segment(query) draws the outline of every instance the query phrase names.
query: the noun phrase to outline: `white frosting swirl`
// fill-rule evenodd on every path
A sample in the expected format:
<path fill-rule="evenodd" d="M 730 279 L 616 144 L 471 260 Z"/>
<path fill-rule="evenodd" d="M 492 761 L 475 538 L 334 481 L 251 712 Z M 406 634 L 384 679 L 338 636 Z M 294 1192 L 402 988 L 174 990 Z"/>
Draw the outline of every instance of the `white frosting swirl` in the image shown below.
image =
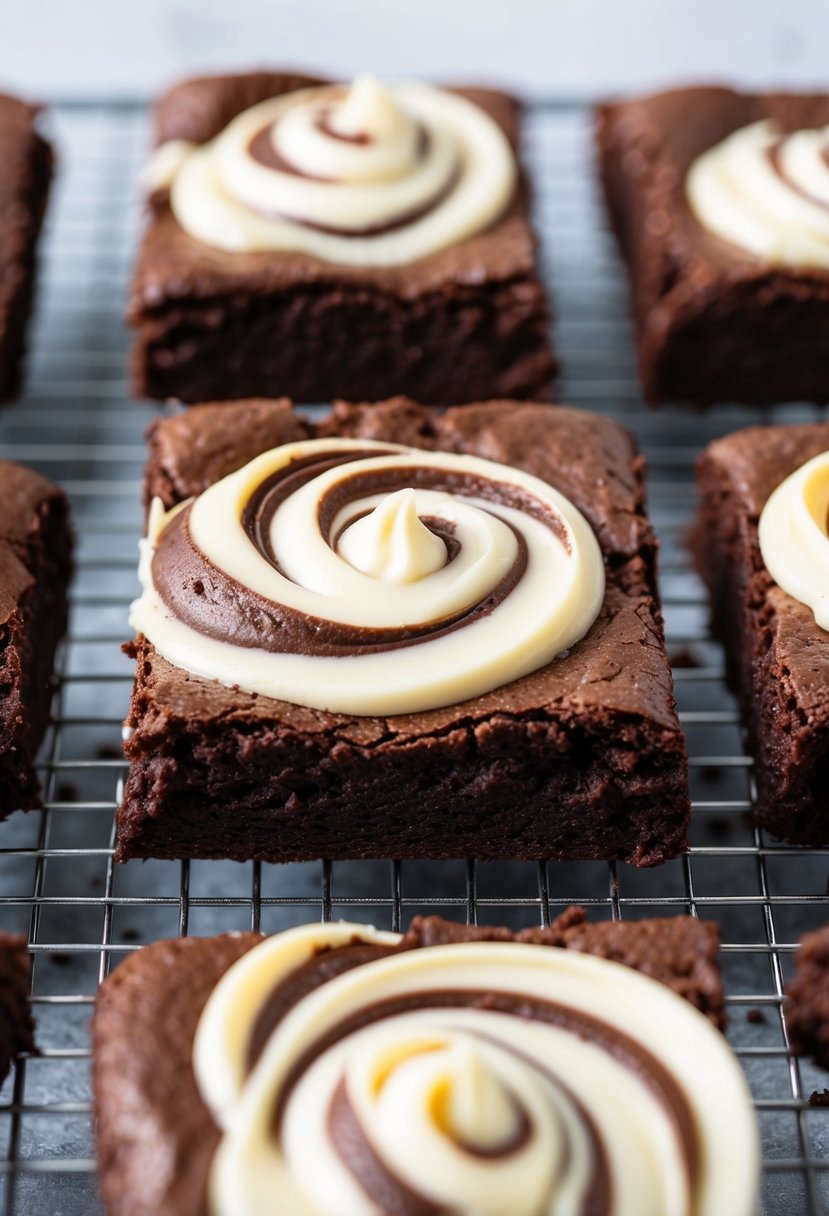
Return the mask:
<path fill-rule="evenodd" d="M 370 76 L 360 76 L 350 88 L 332 85 L 300 90 L 265 101 L 238 115 L 217 137 L 204 145 L 162 144 L 157 151 L 145 177 L 156 187 L 168 185 L 172 210 L 180 225 L 191 235 L 212 246 L 229 251 L 283 250 L 309 253 L 332 262 L 366 266 L 404 264 L 462 240 L 496 222 L 509 203 L 516 187 L 517 169 L 513 151 L 501 127 L 478 106 L 456 94 L 417 83 L 385 88 Z"/>
<path fill-rule="evenodd" d="M 820 628 L 829 631 L 829 450 L 808 461 L 781 483 L 772 493 L 766 503 L 759 520 L 759 542 L 764 563 L 775 582 L 788 594 L 811 609 Z"/>
<path fill-rule="evenodd" d="M 738 130 L 694 160 L 685 180 L 688 203 L 700 224 L 719 237 L 769 262 L 794 266 L 829 268 L 829 128 L 799 131 L 784 136 L 772 121 L 760 121 Z"/>
<path fill-rule="evenodd" d="M 167 515 L 156 506 L 139 569 L 144 592 L 131 608 L 131 622 L 170 662 L 195 674 L 252 692 L 314 707 L 355 714 L 397 714 L 457 703 L 488 691 L 545 665 L 581 638 L 594 622 L 604 598 L 604 560 L 592 529 L 572 503 L 545 482 L 521 471 L 475 457 L 343 439 L 306 441 L 276 448 L 209 488 L 189 508 L 186 528 L 196 559 L 210 566 L 259 599 L 269 621 L 277 610 L 342 631 L 362 630 L 359 641 L 337 653 L 315 653 L 313 638 L 304 651 L 291 652 L 281 631 L 274 646 L 236 644 L 236 638 L 209 636 L 177 615 L 156 586 L 155 559 L 181 506 Z M 306 478 L 281 498 L 266 523 L 261 545 L 251 537 L 246 510 L 273 478 L 290 480 L 299 466 Z M 326 504 L 331 504 L 331 519 L 324 522 Z"/>
<path fill-rule="evenodd" d="M 758 1154 L 756 1130 L 745 1080 L 723 1038 L 702 1015 L 669 989 L 621 965 L 570 951 L 535 945 L 481 942 L 421 948 L 368 961 L 316 987 L 285 1012 L 248 1077 L 244 1065 L 253 1027 L 269 993 L 319 949 L 358 941 L 390 946 L 401 939 L 357 925 L 307 926 L 271 938 L 245 956 L 220 981 L 201 1016 L 194 1051 L 194 1067 L 202 1095 L 224 1132 L 212 1169 L 209 1192 L 211 1216 L 376 1216 L 387 1208 L 378 1197 L 376 1177 L 421 1203 L 415 1210 L 491 1216 L 577 1216 L 586 1208 L 615 1216 L 748 1216 L 755 1211 Z M 696 1145 L 692 1178 L 684 1135 L 690 1132 Z M 682 1114 L 666 1097 L 668 1075 Z"/>

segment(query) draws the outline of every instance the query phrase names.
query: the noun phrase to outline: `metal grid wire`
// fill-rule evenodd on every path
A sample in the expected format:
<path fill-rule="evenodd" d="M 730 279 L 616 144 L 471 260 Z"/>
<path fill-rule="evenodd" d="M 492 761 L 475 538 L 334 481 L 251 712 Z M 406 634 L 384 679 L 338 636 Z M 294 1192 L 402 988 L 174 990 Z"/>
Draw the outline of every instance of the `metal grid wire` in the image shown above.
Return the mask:
<path fill-rule="evenodd" d="M 688 911 L 721 922 L 731 1038 L 756 1099 L 764 1152 L 763 1211 L 771 1216 L 829 1213 L 829 1111 L 808 1100 L 829 1083 L 828 1075 L 790 1056 L 781 999 L 798 936 L 829 918 L 829 849 L 807 851 L 777 845 L 751 826 L 752 769 L 742 749 L 738 715 L 723 680 L 721 652 L 708 638 L 703 597 L 682 544 L 693 506 L 692 460 L 708 439 L 754 421 L 814 419 L 816 410 L 795 406 L 762 412 L 724 407 L 705 415 L 679 410 L 643 411 L 634 370 L 623 275 L 605 225 L 591 170 L 588 116 L 576 107 L 549 104 L 530 114 L 528 150 L 537 185 L 537 214 L 556 312 L 556 342 L 567 372 L 559 399 L 614 415 L 635 431 L 649 460 L 651 511 L 662 542 L 662 586 L 678 701 L 689 744 L 694 805 L 691 852 L 649 872 L 599 863 L 349 863 L 272 866 L 213 862 L 112 864 L 112 820 L 121 773 L 120 730 L 130 688 L 131 666 L 118 647 L 128 635 L 126 608 L 134 593 L 144 429 L 155 411 L 128 399 L 124 376 L 127 341 L 120 319 L 139 218 L 134 181 L 146 148 L 147 120 L 142 107 L 63 106 L 54 115 L 61 171 L 44 238 L 26 397 L 0 416 L 0 451 L 61 481 L 71 496 L 80 540 L 70 637 L 60 658 L 54 722 L 41 755 L 46 809 L 0 823 L 0 927 L 28 933 L 33 957 L 33 994 L 41 1054 L 21 1059 L 0 1093 L 0 1139 L 6 1212 L 87 1216 L 97 1211 L 90 1102 L 88 1021 L 97 983 L 124 954 L 158 937 L 246 928 L 272 931 L 310 919 L 345 916 L 397 929 L 422 909 L 517 926 L 547 921 L 571 901 L 585 904 L 592 917 L 634 918 Z"/>

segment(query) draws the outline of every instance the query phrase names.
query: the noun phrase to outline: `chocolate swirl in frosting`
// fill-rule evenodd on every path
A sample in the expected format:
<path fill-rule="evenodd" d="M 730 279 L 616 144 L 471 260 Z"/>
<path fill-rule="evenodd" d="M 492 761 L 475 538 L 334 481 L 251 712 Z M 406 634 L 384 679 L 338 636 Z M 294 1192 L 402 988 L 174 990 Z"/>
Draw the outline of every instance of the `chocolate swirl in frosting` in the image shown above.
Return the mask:
<path fill-rule="evenodd" d="M 829 268 L 829 128 L 782 134 L 773 122 L 761 121 L 740 129 L 698 157 L 689 170 L 686 181 L 686 191 L 690 208 L 703 226 L 726 241 L 768 261 L 795 266 Z"/>
<path fill-rule="evenodd" d="M 477 696 L 542 666 L 579 640 L 593 623 L 604 598 L 604 568 L 597 540 L 584 518 L 567 499 L 535 477 L 483 459 L 371 442 L 333 439 L 302 442 L 270 451 L 166 516 L 157 503 L 139 569 L 145 592 L 132 608 L 132 622 L 170 662 L 194 673 L 254 692 L 318 708 L 361 714 L 392 714 L 432 708 Z"/>
<path fill-rule="evenodd" d="M 495 223 L 510 202 L 518 178 L 514 154 L 504 132 L 483 110 L 458 95 L 423 85 L 409 84 L 386 89 L 370 76 L 361 76 L 348 88 L 337 84 L 301 90 L 259 104 L 237 116 L 215 139 L 200 147 L 177 140 L 159 147 L 145 177 L 150 188 L 169 188 L 171 208 L 183 229 L 209 245 L 232 251 L 291 250 L 313 254 L 330 261 L 358 265 L 389 265 L 409 262 L 459 241 Z"/>
<path fill-rule="evenodd" d="M 213 1164 L 209 1192 L 212 1216 L 264 1216 L 272 1212 L 326 1216 L 389 1213 L 422 1216 L 472 1212 L 486 1216 L 742 1216 L 753 1213 L 757 1158 L 756 1134 L 745 1082 L 721 1035 L 690 1005 L 662 985 L 613 962 L 543 946 L 493 940 L 428 946 L 356 925 L 305 926 L 267 940 L 234 965 L 215 989 L 199 1022 L 193 1064 L 202 1096 L 225 1133 Z"/>

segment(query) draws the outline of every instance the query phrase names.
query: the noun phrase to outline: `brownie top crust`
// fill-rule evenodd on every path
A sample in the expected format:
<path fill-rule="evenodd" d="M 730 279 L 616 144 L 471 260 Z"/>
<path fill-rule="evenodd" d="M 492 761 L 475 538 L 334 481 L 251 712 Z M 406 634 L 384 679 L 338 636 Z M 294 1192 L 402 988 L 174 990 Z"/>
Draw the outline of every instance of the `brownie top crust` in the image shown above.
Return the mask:
<path fill-rule="evenodd" d="M 597 140 L 603 158 L 615 157 L 616 173 L 626 180 L 625 196 L 637 198 L 636 209 L 641 221 L 623 240 L 638 269 L 637 298 L 645 308 L 655 298 L 670 297 L 672 311 L 679 317 L 690 304 L 689 317 L 699 307 L 700 299 L 710 292 L 712 300 L 727 281 L 731 297 L 743 287 L 753 295 L 760 283 L 767 289 L 769 303 L 781 294 L 797 297 L 802 293 L 829 299 L 829 273 L 819 268 L 778 266 L 716 237 L 699 224 L 688 205 L 685 183 L 687 173 L 696 158 L 736 131 L 765 118 L 774 121 L 784 133 L 829 124 L 829 94 L 739 93 L 724 87 L 690 87 L 633 99 L 605 103 L 597 108 Z"/>
<path fill-rule="evenodd" d="M 505 214 L 489 228 L 458 243 L 401 266 L 367 268 L 329 263 L 304 252 L 227 252 L 209 247 L 191 237 L 179 226 L 166 200 L 157 200 L 142 245 L 128 303 L 128 319 L 133 320 L 177 299 L 204 300 L 229 293 L 269 294 L 301 286 L 364 285 L 409 300 L 429 293 L 535 276 L 535 244 L 527 213 L 526 187 L 521 184 Z M 316 78 L 284 73 L 258 72 L 241 75 L 212 77 L 187 81 L 175 87 L 158 102 L 155 124 L 157 140 L 183 139 L 202 144 L 223 129 L 231 119 L 257 103 L 305 87 L 326 83 Z M 467 88 L 454 90 L 489 114 L 517 150 L 521 107 L 514 98 L 494 90 Z"/>
<path fill-rule="evenodd" d="M 298 421 L 284 401 L 196 407 L 184 414 L 157 421 L 150 429 L 145 493 L 160 496 L 168 508 L 203 486 L 206 466 L 215 478 L 256 455 L 253 440 L 234 443 L 223 460 L 223 435 L 247 435 L 249 411 L 258 442 L 272 446 L 303 427 L 306 435 L 337 435 L 384 440 L 477 455 L 522 466 L 561 491 L 583 512 L 596 534 L 605 559 L 607 585 L 604 605 L 592 629 L 570 652 L 541 669 L 458 706 L 386 717 L 347 717 L 233 691 L 175 668 L 153 651 L 142 675 L 155 707 L 164 706 L 164 715 L 222 721 L 228 711 L 228 700 L 243 718 L 262 721 L 272 718 L 276 707 L 285 729 L 304 733 L 333 732 L 362 747 L 441 731 L 467 722 L 484 731 L 484 722 L 500 715 L 546 716 L 552 709 L 565 720 L 587 714 L 596 730 L 602 722 L 617 733 L 623 730 L 620 719 L 635 723 L 645 719 L 673 735 L 679 732 L 654 585 L 655 537 L 645 513 L 644 464 L 630 435 L 615 423 L 591 413 L 536 405 L 494 402 L 438 412 L 399 398 L 375 406 L 337 404 L 331 416 L 316 426 Z M 162 719 L 141 719 L 142 730 L 165 729 Z"/>

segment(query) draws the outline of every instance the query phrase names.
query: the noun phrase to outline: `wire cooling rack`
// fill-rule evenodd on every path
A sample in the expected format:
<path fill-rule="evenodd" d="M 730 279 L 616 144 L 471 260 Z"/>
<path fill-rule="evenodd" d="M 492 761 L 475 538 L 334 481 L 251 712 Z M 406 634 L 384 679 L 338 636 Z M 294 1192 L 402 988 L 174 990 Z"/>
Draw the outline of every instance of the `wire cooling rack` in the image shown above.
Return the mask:
<path fill-rule="evenodd" d="M 610 864 L 345 863 L 280 866 L 208 862 L 112 864 L 112 821 L 123 767 L 119 745 L 132 671 L 118 646 L 128 635 L 127 606 L 135 591 L 143 433 L 155 410 L 130 400 L 124 380 L 127 339 L 120 320 L 139 219 L 134 183 L 147 143 L 147 117 L 142 107 L 73 105 L 54 114 L 61 169 L 43 240 L 39 294 L 25 397 L 0 415 L 0 452 L 61 481 L 71 496 L 80 541 L 70 635 L 60 658 L 54 720 L 41 756 L 46 809 L 0 823 L 0 927 L 28 933 L 33 957 L 33 995 L 41 1053 L 21 1059 L 0 1093 L 1 1181 L 7 1216 L 90 1216 L 99 1211 L 94 1172 L 88 1025 L 96 984 L 125 953 L 159 937 L 247 928 L 271 931 L 318 917 L 346 917 L 399 929 L 419 910 L 518 926 L 547 921 L 571 901 L 587 905 L 591 917 L 634 918 L 687 911 L 720 921 L 730 1016 L 729 1037 L 742 1062 L 756 1101 L 764 1154 L 763 1209 L 767 1216 L 815 1216 L 829 1211 L 829 1109 L 809 1099 L 829 1084 L 829 1075 L 791 1057 L 780 1001 L 799 935 L 829 919 L 829 849 L 806 851 L 777 845 L 751 826 L 752 768 L 743 751 L 736 705 L 724 685 L 721 650 L 708 639 L 704 599 L 682 544 L 693 506 L 692 460 L 708 439 L 754 421 L 814 419 L 816 410 L 795 405 L 762 413 L 725 407 L 708 414 L 642 410 L 635 374 L 624 279 L 604 221 L 591 169 L 588 115 L 573 106 L 541 105 L 529 117 L 529 153 L 537 185 L 537 218 L 556 311 L 556 341 L 566 372 L 559 399 L 614 415 L 635 431 L 650 463 L 650 508 L 662 542 L 662 589 L 678 700 L 689 743 L 694 811 L 690 854 L 651 871 Z"/>

